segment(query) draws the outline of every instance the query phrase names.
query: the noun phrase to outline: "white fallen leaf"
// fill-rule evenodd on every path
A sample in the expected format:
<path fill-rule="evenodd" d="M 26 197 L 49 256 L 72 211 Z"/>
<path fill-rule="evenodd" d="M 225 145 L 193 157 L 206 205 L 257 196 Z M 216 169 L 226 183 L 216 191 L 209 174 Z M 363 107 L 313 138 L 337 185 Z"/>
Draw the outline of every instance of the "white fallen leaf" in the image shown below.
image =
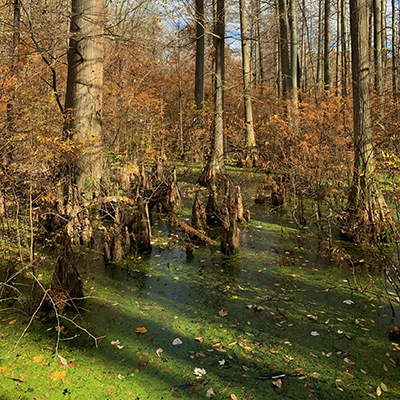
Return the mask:
<path fill-rule="evenodd" d="M 207 398 L 210 398 L 211 396 L 215 396 L 215 394 L 213 390 L 214 389 L 208 389 L 206 395 Z"/>
<path fill-rule="evenodd" d="M 346 363 L 350 363 L 350 360 L 348 358 L 344 358 L 344 360 Z"/>
<path fill-rule="evenodd" d="M 342 302 L 349 305 L 354 304 L 354 301 L 350 300 L 345 300 Z"/>
<path fill-rule="evenodd" d="M 317 331 L 313 331 L 312 330 L 311 335 L 315 337 L 320 335 Z"/>
<path fill-rule="evenodd" d="M 63 357 L 59 355 L 58 354 L 59 360 L 60 358 L 61 363 L 63 366 L 67 366 L 68 364 L 67 360 Z"/>
<path fill-rule="evenodd" d="M 124 375 L 119 374 L 118 375 L 118 379 L 122 380 L 126 378 L 123 376 Z"/>
<path fill-rule="evenodd" d="M 206 374 L 206 373 L 205 369 L 199 368 L 195 368 L 194 371 L 194 375 L 201 377 Z"/>
<path fill-rule="evenodd" d="M 227 362 L 223 359 L 218 361 L 219 365 L 221 365 L 221 366 L 225 364 Z"/>
<path fill-rule="evenodd" d="M 120 341 L 118 340 L 114 341 L 111 341 L 111 345 L 116 345 L 120 344 Z"/>
<path fill-rule="evenodd" d="M 181 345 L 183 342 L 182 343 L 181 339 L 177 338 L 173 340 L 172 344 L 175 345 Z"/>
<path fill-rule="evenodd" d="M 123 349 L 125 347 L 122 345 L 117 345 L 115 346 L 119 349 Z"/>
<path fill-rule="evenodd" d="M 160 357 L 161 357 L 161 355 L 164 350 L 165 349 L 160 348 L 159 347 L 156 351 L 157 356 Z"/>

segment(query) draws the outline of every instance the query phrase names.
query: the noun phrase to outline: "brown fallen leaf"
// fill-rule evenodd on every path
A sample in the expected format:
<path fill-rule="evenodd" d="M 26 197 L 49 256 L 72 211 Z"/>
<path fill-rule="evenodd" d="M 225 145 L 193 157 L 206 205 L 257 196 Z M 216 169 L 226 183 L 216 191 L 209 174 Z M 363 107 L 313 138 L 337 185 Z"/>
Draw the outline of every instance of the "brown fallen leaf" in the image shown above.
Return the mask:
<path fill-rule="evenodd" d="M 204 342 L 204 338 L 202 337 L 196 337 L 195 340 L 196 341 L 200 343 L 203 343 Z"/>
<path fill-rule="evenodd" d="M 316 321 L 318 320 L 318 317 L 311 314 L 308 314 L 307 317 L 308 318 L 311 320 Z"/>
<path fill-rule="evenodd" d="M 272 381 L 273 385 L 274 385 L 279 388 L 283 387 L 282 386 L 282 382 L 281 379 L 277 379 Z"/>
<path fill-rule="evenodd" d="M 223 317 L 227 315 L 228 315 L 228 313 L 225 309 L 221 309 L 219 312 L 219 315 Z"/>

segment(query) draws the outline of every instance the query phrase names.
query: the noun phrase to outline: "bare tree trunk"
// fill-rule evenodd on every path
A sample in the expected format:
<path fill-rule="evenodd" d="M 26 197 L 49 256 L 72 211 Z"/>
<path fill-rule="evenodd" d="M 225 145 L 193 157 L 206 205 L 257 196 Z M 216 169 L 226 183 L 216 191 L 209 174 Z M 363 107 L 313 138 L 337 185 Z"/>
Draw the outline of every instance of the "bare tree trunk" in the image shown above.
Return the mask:
<path fill-rule="evenodd" d="M 343 37 L 341 33 L 342 24 L 341 21 L 342 14 L 341 11 L 341 0 L 337 0 L 337 10 L 338 8 L 337 17 L 337 32 L 336 55 L 336 85 L 335 83 L 336 89 L 336 95 L 340 97 L 341 89 L 341 71 L 343 67 L 341 63 L 342 62 L 341 49 L 341 41 Z"/>
<path fill-rule="evenodd" d="M 279 39 L 280 47 L 280 52 L 282 80 L 282 93 L 284 98 L 286 98 L 288 94 L 290 87 L 290 68 L 289 53 L 288 30 L 288 17 L 286 0 L 276 0 L 278 1 L 280 36 L 280 41 Z"/>
<path fill-rule="evenodd" d="M 370 78 L 368 27 L 368 13 L 367 0 L 350 0 L 350 20 L 352 59 L 353 94 L 354 134 L 354 167 L 353 180 L 349 195 L 349 202 L 345 219 L 344 232 L 347 237 L 358 242 L 369 242 L 379 239 L 379 235 L 386 229 L 386 222 L 390 221 L 383 198 L 376 185 L 375 176 L 375 164 L 374 149 L 372 141 L 372 123 L 370 109 L 370 94 L 369 90 Z"/>
<path fill-rule="evenodd" d="M 341 24 L 341 38 L 340 43 L 341 41 L 342 71 L 341 85 L 342 87 L 342 96 L 347 97 L 348 88 L 347 87 L 347 73 L 348 69 L 347 50 L 347 46 L 346 23 L 346 0 L 340 0 L 340 10 L 341 18 L 340 16 Z"/>
<path fill-rule="evenodd" d="M 396 1 L 392 0 L 391 4 L 392 8 L 392 86 L 393 98 L 396 103 L 397 101 L 397 90 L 398 92 L 397 83 L 397 43 L 396 10 Z"/>
<path fill-rule="evenodd" d="M 322 5 L 323 0 L 319 0 L 319 7 L 318 30 L 318 38 L 317 61 L 317 83 L 316 100 L 318 104 L 321 96 L 322 89 L 323 67 L 323 10 Z"/>
<path fill-rule="evenodd" d="M 381 17 L 380 0 L 373 0 L 374 34 L 374 53 L 375 75 L 375 89 L 378 96 L 382 96 L 382 79 L 383 75 L 382 60 L 382 24 Z"/>
<path fill-rule="evenodd" d="M 68 72 L 65 108 L 66 112 L 66 127 L 65 132 L 68 137 L 76 137 L 77 143 L 83 146 L 84 151 L 82 151 L 79 159 L 76 163 L 75 175 L 77 188 L 80 193 L 85 193 L 86 198 L 92 198 L 95 191 L 99 189 L 99 183 L 103 172 L 101 120 L 102 116 L 103 57 L 103 1 L 91 0 L 72 0 L 71 9 L 70 37 L 68 55 Z"/>
<path fill-rule="evenodd" d="M 12 44 L 11 73 L 11 77 L 15 79 L 18 77 L 19 46 L 20 42 L 20 35 L 21 13 L 21 5 L 20 0 L 13 0 L 13 37 Z M 14 111 L 15 93 L 15 89 L 11 94 L 10 98 L 7 103 L 7 116 L 8 130 L 13 132 L 15 122 Z"/>
<path fill-rule="evenodd" d="M 249 45 L 248 30 L 247 19 L 246 0 L 240 0 L 240 20 L 241 32 L 242 54 L 243 87 L 244 89 L 244 108 L 246 132 L 246 146 L 250 149 L 255 147 L 255 139 L 253 123 L 252 105 L 251 96 L 251 75 L 249 51 Z"/>
<path fill-rule="evenodd" d="M 225 0 L 217 0 L 217 5 L 215 27 L 215 83 L 214 106 L 214 142 L 212 152 L 212 170 L 219 170 L 223 164 L 224 150 L 224 131 L 223 127 L 224 115 L 224 74 L 225 52 Z"/>
<path fill-rule="evenodd" d="M 204 63 L 205 41 L 204 16 L 204 0 L 196 0 L 196 12 L 195 16 L 196 20 L 196 55 L 195 78 L 195 96 L 196 108 L 199 110 L 203 109 L 204 93 Z"/>
<path fill-rule="evenodd" d="M 331 9 L 331 5 L 330 0 L 325 0 L 324 28 L 324 88 L 327 93 L 331 90 L 331 73 L 330 52 L 330 40 L 331 36 L 330 27 Z"/>
<path fill-rule="evenodd" d="M 291 96 L 290 117 L 292 123 L 297 124 L 298 112 L 298 21 L 297 4 L 297 0 L 290 0 L 290 16 L 291 24 L 290 22 L 291 36 Z"/>

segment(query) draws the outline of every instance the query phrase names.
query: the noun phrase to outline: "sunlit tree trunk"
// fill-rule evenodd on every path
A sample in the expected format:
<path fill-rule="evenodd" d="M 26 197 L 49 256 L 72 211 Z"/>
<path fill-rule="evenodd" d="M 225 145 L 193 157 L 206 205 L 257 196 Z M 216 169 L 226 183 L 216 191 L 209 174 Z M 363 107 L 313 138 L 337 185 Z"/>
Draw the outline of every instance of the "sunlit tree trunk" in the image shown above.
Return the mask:
<path fill-rule="evenodd" d="M 382 24 L 381 17 L 380 0 L 373 0 L 373 23 L 374 33 L 373 37 L 374 45 L 374 53 L 375 75 L 375 89 L 378 96 L 382 96 L 382 79 L 383 75 L 382 56 Z"/>
<path fill-rule="evenodd" d="M 204 93 L 204 60 L 205 42 L 204 15 L 204 0 L 196 0 L 196 42 L 196 55 L 195 78 L 195 96 L 196 108 L 199 110 L 203 109 Z"/>
<path fill-rule="evenodd" d="M 240 19 L 241 33 L 242 55 L 243 86 L 244 90 L 245 126 L 246 126 L 246 146 L 252 149 L 255 145 L 255 139 L 253 123 L 252 105 L 251 96 L 251 71 L 250 67 L 249 44 L 246 3 L 246 0 L 240 0 Z"/>
<path fill-rule="evenodd" d="M 212 165 L 213 169 L 219 170 L 223 164 L 224 152 L 224 80 L 225 58 L 225 0 L 217 0 L 217 5 L 215 27 L 215 69 L 214 74 L 215 82 L 214 105 L 214 143 L 212 151 Z"/>
<path fill-rule="evenodd" d="M 342 91 L 342 97 L 346 97 L 348 92 L 347 83 L 348 78 L 347 76 L 348 66 L 347 49 L 346 20 L 346 0 L 340 0 L 340 11 L 341 17 L 340 15 L 341 27 L 341 40 L 340 38 L 341 46 L 341 53 L 342 63 L 341 61 L 342 69 L 341 85 Z"/>
<path fill-rule="evenodd" d="M 331 91 L 331 72 L 330 51 L 330 42 L 331 34 L 330 27 L 331 9 L 331 5 L 330 0 L 325 0 L 324 26 L 324 87 L 325 91 Z"/>
<path fill-rule="evenodd" d="M 317 81 L 316 100 L 318 104 L 321 96 L 322 89 L 323 67 L 323 6 L 323 0 L 319 0 L 319 6 L 318 29 L 318 35 L 317 58 Z"/>
<path fill-rule="evenodd" d="M 396 17 L 396 0 L 392 0 L 391 4 L 392 8 L 392 87 L 393 97 L 394 101 L 397 101 L 397 90 L 398 92 L 397 83 L 397 31 L 396 22 L 397 24 Z"/>
<path fill-rule="evenodd" d="M 349 195 L 349 201 L 344 229 L 346 236 L 357 242 L 369 242 L 377 239 L 384 229 L 387 218 L 385 202 L 376 185 L 374 148 L 372 140 L 372 125 L 370 107 L 370 94 L 369 90 L 370 78 L 368 29 L 368 11 L 367 0 L 350 0 L 350 19 L 352 62 L 353 94 L 354 140 L 354 165 L 353 180 Z"/>
<path fill-rule="evenodd" d="M 337 96 L 339 96 L 341 92 L 341 72 L 342 68 L 341 61 L 342 63 L 341 48 L 341 41 L 342 37 L 341 30 L 342 25 L 341 22 L 341 18 L 342 14 L 340 9 L 341 5 L 341 0 L 337 0 L 337 32 L 336 55 L 336 84 L 335 82 Z"/>
<path fill-rule="evenodd" d="M 77 187 L 80 194 L 84 193 L 87 198 L 91 198 L 98 189 L 103 170 L 101 121 L 102 117 L 103 58 L 103 0 L 72 0 L 71 7 L 70 39 L 68 53 L 68 72 L 65 108 L 66 112 L 66 126 L 65 133 L 70 137 L 76 138 L 76 142 L 83 147 L 74 172 Z"/>
<path fill-rule="evenodd" d="M 298 57 L 298 42 L 299 38 L 298 31 L 298 21 L 297 4 L 297 0 L 290 0 L 290 17 L 291 21 L 290 25 L 291 33 L 291 83 L 291 98 L 292 102 L 291 107 L 291 115 L 293 119 L 297 119 L 298 103 L 298 64 L 299 66 Z"/>

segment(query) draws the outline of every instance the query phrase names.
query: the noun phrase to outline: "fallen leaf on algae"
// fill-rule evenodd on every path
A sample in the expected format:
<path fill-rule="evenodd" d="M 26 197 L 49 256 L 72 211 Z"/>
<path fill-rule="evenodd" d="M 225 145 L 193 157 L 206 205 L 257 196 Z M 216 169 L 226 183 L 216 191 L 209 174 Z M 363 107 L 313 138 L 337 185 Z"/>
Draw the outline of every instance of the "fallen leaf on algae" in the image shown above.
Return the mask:
<path fill-rule="evenodd" d="M 238 400 L 237 396 L 235 394 L 231 394 L 230 396 L 232 400 Z"/>
<path fill-rule="evenodd" d="M 276 379 L 278 380 L 274 380 L 272 381 L 273 385 L 274 385 L 279 388 L 283 387 L 282 386 L 282 382 L 281 379 Z"/>
<path fill-rule="evenodd" d="M 10 325 L 13 324 L 18 320 L 15 319 L 9 322 Z"/>
<path fill-rule="evenodd" d="M 157 356 L 160 357 L 161 357 L 161 355 L 164 350 L 165 349 L 160 348 L 159 347 L 156 351 Z"/>
<path fill-rule="evenodd" d="M 36 356 L 33 358 L 33 362 L 36 363 L 38 363 L 42 361 L 43 360 L 43 356 L 41 354 L 40 356 Z"/>
<path fill-rule="evenodd" d="M 377 395 L 378 397 L 381 396 L 382 392 L 381 388 L 378 386 L 376 390 Z"/>
<path fill-rule="evenodd" d="M 6 366 L 2 366 L 1 368 L 0 366 L 0 372 L 3 372 L 7 367 Z"/>
<path fill-rule="evenodd" d="M 311 314 L 308 314 L 307 317 L 308 318 L 311 320 L 316 321 L 318 320 L 318 317 Z"/>
<path fill-rule="evenodd" d="M 382 391 L 387 392 L 388 392 L 388 389 L 386 385 L 382 382 L 381 383 L 381 387 Z"/>
<path fill-rule="evenodd" d="M 65 377 L 67 373 L 66 370 L 62 370 L 64 371 L 58 371 L 54 372 L 51 376 L 51 379 L 54 381 L 61 379 Z"/>
<path fill-rule="evenodd" d="M 146 333 L 147 331 L 148 330 L 144 327 L 137 327 L 136 329 L 136 333 Z"/>
<path fill-rule="evenodd" d="M 68 364 L 67 360 L 63 357 L 59 355 L 58 354 L 61 363 L 63 366 L 67 366 Z"/>
<path fill-rule="evenodd" d="M 179 277 L 175 277 L 172 279 L 176 280 L 179 280 Z"/>
<path fill-rule="evenodd" d="M 228 313 L 225 309 L 221 309 L 219 312 L 219 315 L 223 317 L 227 315 L 228 315 Z"/>
<path fill-rule="evenodd" d="M 207 398 L 210 398 L 211 396 L 215 396 L 215 394 L 213 390 L 214 389 L 208 389 L 206 395 Z"/>
<path fill-rule="evenodd" d="M 181 339 L 177 338 L 173 340 L 172 344 L 175 345 L 181 345 L 183 342 L 182 343 Z"/>
<path fill-rule="evenodd" d="M 195 340 L 196 341 L 200 343 L 203 343 L 204 342 L 204 338 L 202 337 L 196 337 Z"/>
<path fill-rule="evenodd" d="M 195 368 L 193 374 L 197 376 L 201 377 L 206 374 L 206 370 L 201 368 Z"/>

